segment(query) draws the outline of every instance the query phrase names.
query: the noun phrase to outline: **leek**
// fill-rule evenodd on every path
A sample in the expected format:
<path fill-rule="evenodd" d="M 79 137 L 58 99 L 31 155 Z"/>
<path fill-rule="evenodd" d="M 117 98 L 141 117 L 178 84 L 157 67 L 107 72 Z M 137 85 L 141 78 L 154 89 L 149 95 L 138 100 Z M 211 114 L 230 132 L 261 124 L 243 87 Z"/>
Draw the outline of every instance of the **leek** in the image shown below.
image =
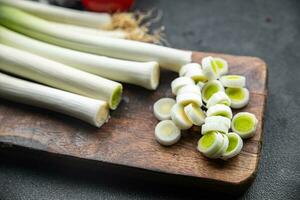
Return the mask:
<path fill-rule="evenodd" d="M 23 80 L 1 73 L 0 74 L 0 97 L 13 101 L 21 103 L 35 106 L 55 111 L 80 119 L 93 125 L 99 127 L 108 120 L 109 112 L 108 107 L 106 102 L 82 96 L 68 92 L 56 89 L 27 81 Z M 0 66 L 3 67 L 2 63 Z"/>
<path fill-rule="evenodd" d="M 39 41 L 20 34 L 12 31 L 0 25 L 0 43 L 20 49 L 66 64 L 79 69 L 85 71 L 113 80 L 138 85 L 152 90 L 156 89 L 159 83 L 159 68 L 157 62 L 139 62 L 129 61 L 105 57 L 86 53 L 68 49 Z"/>
<path fill-rule="evenodd" d="M 73 49 L 81 51 L 123 59 L 139 61 L 157 61 L 161 67 L 178 72 L 181 66 L 191 62 L 192 51 L 185 51 L 141 42 L 105 37 L 101 37 L 77 33 L 60 28 L 57 27 L 46 20 L 33 16 L 22 11 L 8 6 L 0 5 L 0 23 L 9 28 L 22 33 L 31 37 L 33 37 L 46 42 Z"/>
<path fill-rule="evenodd" d="M 61 89 L 89 97 L 106 101 L 111 109 L 115 109 L 121 100 L 122 86 L 121 84 L 71 67 L 33 54 L 0 44 L 0 70 L 23 77 Z"/>

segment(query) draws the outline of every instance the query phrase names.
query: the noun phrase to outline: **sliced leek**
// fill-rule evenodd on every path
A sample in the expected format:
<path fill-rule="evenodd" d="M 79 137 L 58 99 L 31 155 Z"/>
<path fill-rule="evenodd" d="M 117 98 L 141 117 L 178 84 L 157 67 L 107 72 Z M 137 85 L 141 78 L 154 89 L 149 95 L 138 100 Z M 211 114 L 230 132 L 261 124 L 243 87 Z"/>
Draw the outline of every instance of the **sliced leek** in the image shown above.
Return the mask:
<path fill-rule="evenodd" d="M 225 105 L 221 104 L 216 104 L 216 105 L 209 107 L 206 114 L 207 114 L 208 118 L 210 116 L 221 116 L 226 117 L 230 119 L 232 118 L 232 112 L 231 108 Z"/>
<path fill-rule="evenodd" d="M 225 124 L 228 128 L 228 130 L 231 126 L 231 120 L 229 118 L 221 116 L 210 116 L 205 118 L 205 123 L 212 123 Z"/>
<path fill-rule="evenodd" d="M 158 142 L 163 145 L 167 146 L 172 145 L 179 141 L 181 134 L 180 129 L 175 125 L 173 121 L 169 120 L 165 120 L 158 123 L 155 128 L 155 137 Z"/>
<path fill-rule="evenodd" d="M 196 69 L 201 69 L 201 65 L 197 63 L 189 63 L 187 64 L 182 66 L 179 71 L 179 76 L 185 76 L 188 71 Z"/>
<path fill-rule="evenodd" d="M 250 99 L 249 94 L 249 90 L 245 88 L 226 88 L 225 92 L 231 100 L 231 104 L 230 107 L 237 109 L 241 108 L 247 105 L 248 104 Z"/>
<path fill-rule="evenodd" d="M 183 106 L 179 104 L 176 104 L 172 107 L 171 112 L 171 118 L 172 120 L 178 128 L 182 130 L 186 130 L 192 127 L 193 123 L 189 120 L 184 111 L 184 107 Z"/>
<path fill-rule="evenodd" d="M 171 108 L 175 105 L 176 101 L 174 99 L 170 98 L 162 98 L 160 99 L 154 103 L 153 109 L 155 117 L 159 120 L 164 120 L 171 119 Z"/>
<path fill-rule="evenodd" d="M 207 102 L 207 106 L 208 108 L 217 104 L 223 104 L 227 106 L 230 106 L 231 105 L 231 101 L 230 99 L 224 91 L 221 91 L 214 93 L 209 99 Z"/>
<path fill-rule="evenodd" d="M 217 69 L 218 67 L 219 73 L 220 75 L 224 75 L 228 73 L 228 64 L 226 60 L 221 58 L 215 57 L 213 58 L 215 65 L 216 63 Z"/>
<path fill-rule="evenodd" d="M 204 82 L 199 81 L 199 83 L 198 81 L 196 85 L 199 87 L 200 91 L 202 91 L 202 89 L 205 84 Z"/>
<path fill-rule="evenodd" d="M 213 131 L 215 131 L 220 132 L 225 134 L 228 133 L 229 128 L 225 123 L 209 122 L 208 123 L 204 123 L 202 126 L 201 130 L 201 134 L 204 135 Z"/>
<path fill-rule="evenodd" d="M 202 60 L 202 66 L 203 72 L 205 76 L 208 80 L 212 80 L 216 79 L 220 77 L 219 70 L 216 63 L 215 62 L 213 58 L 214 57 L 209 56 L 208 57 L 204 57 Z"/>
<path fill-rule="evenodd" d="M 86 97 L 56 89 L 27 81 L 10 76 L 0 73 L 0 97 L 13 101 L 21 103 L 39 107 L 44 108 L 58 112 L 80 119 L 93 125 L 99 127 L 108 120 L 109 112 L 108 106 L 106 102 Z M 3 62 L 0 65 L 3 66 Z"/>
<path fill-rule="evenodd" d="M 10 30 L 0 25 L 0 43 L 27 51 L 71 66 L 112 80 L 138 85 L 152 90 L 156 89 L 159 83 L 159 67 L 157 62 L 136 62 L 117 59 L 86 53 L 65 48 L 53 45 L 33 39 Z"/>
<path fill-rule="evenodd" d="M 228 148 L 229 144 L 229 140 L 226 134 L 222 134 L 223 138 L 223 141 L 222 146 L 218 149 L 220 150 L 218 150 L 209 157 L 213 159 L 219 158 L 223 155 L 221 154 L 224 154 Z"/>
<path fill-rule="evenodd" d="M 194 85 L 194 81 L 190 78 L 186 77 L 179 77 L 175 79 L 171 82 L 171 86 L 172 92 L 174 95 L 177 95 L 178 90 L 182 87 L 190 84 Z"/>
<path fill-rule="evenodd" d="M 193 93 L 183 93 L 178 95 L 177 94 L 176 101 L 177 103 L 184 106 L 189 104 L 192 103 L 193 103 L 200 107 L 202 106 L 202 100 L 201 95 Z"/>
<path fill-rule="evenodd" d="M 222 147 L 223 141 L 224 138 L 223 138 L 222 134 L 221 134 L 217 132 L 211 132 L 207 134 L 202 136 L 199 140 L 198 142 L 197 149 L 206 156 L 209 157 L 219 150 Z"/>
<path fill-rule="evenodd" d="M 239 88 L 241 88 L 245 87 L 246 83 L 246 78 L 244 76 L 238 75 L 225 75 L 220 78 L 220 81 L 224 87 Z"/>
<path fill-rule="evenodd" d="M 198 105 L 192 103 L 184 107 L 184 111 L 189 120 L 195 125 L 199 126 L 203 124 L 205 119 L 205 114 Z"/>
<path fill-rule="evenodd" d="M 231 132 L 227 134 L 227 135 L 229 142 L 228 147 L 224 153 L 222 154 L 221 158 L 225 160 L 226 160 L 235 156 L 239 154 L 243 146 L 243 141 L 239 135 L 233 132 Z"/>
<path fill-rule="evenodd" d="M 142 61 L 157 61 L 161 67 L 163 67 L 172 71 L 178 72 L 181 66 L 191 62 L 192 52 L 169 48 L 152 44 L 134 41 L 113 38 L 105 37 L 101 37 L 77 33 L 60 28 L 57 27 L 46 20 L 36 17 L 14 8 L 6 6 L 0 4 L 0 23 L 5 26 L 16 31 L 43 41 L 65 47 L 86 52 L 91 53 L 129 60 Z"/>
<path fill-rule="evenodd" d="M 200 91 L 199 87 L 193 84 L 190 84 L 186 85 L 182 87 L 178 90 L 177 95 L 179 95 L 185 93 L 194 93 L 198 95 L 201 95 L 201 91 Z"/>
<path fill-rule="evenodd" d="M 68 66 L 33 54 L 0 44 L 0 60 L 1 62 L 0 69 L 4 71 L 42 83 L 61 89 L 89 97 L 106 101 L 111 109 L 116 109 L 116 108 L 121 100 L 122 88 L 122 84 L 76 69 Z"/>
<path fill-rule="evenodd" d="M 254 114 L 246 112 L 240 112 L 233 117 L 231 127 L 234 132 L 240 135 L 240 137 L 244 139 L 252 137 L 255 133 L 257 128 L 258 121 Z"/>
<path fill-rule="evenodd" d="M 187 71 L 185 75 L 186 77 L 190 77 L 192 79 L 196 82 L 203 82 L 207 81 L 207 79 L 203 72 L 201 68 L 193 68 L 195 69 L 191 69 Z"/>
<path fill-rule="evenodd" d="M 216 80 L 210 80 L 212 81 L 208 81 L 203 87 L 201 93 L 202 91 L 202 98 L 205 103 L 207 103 L 211 96 L 216 93 L 220 91 L 224 91 L 224 87 L 222 85 L 220 81 Z"/>

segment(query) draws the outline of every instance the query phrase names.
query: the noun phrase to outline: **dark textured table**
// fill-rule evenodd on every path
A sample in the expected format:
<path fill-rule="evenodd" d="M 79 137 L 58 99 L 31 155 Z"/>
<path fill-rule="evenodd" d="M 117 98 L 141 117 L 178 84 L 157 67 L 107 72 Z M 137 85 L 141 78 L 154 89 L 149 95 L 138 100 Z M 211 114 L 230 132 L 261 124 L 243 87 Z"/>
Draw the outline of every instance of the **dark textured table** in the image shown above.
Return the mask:
<path fill-rule="evenodd" d="M 212 52 L 222 52 L 231 54 L 257 56 L 265 60 L 269 67 L 269 94 L 265 119 L 264 139 L 261 160 L 257 176 L 251 187 L 238 199 L 300 199 L 300 193 L 300 40 L 300 1 L 296 0 L 254 0 L 248 1 L 234 0 L 212 1 L 204 0 L 160 0 L 137 0 L 136 8 L 143 10 L 154 8 L 162 10 L 164 14 L 163 23 L 166 27 L 167 38 L 171 46 L 178 48 Z M 110 168 L 106 165 L 103 170 L 98 167 L 91 167 L 89 163 L 37 153 L 20 149 L 11 150 L 5 148 L 0 151 L 0 200 L 59 199 L 162 199 L 181 199 L 185 198 L 210 199 L 217 196 L 225 198 L 226 196 L 193 188 L 185 187 L 171 186 L 164 183 L 158 184 L 161 180 L 145 180 L 140 176 L 134 176 L 132 170 Z"/>

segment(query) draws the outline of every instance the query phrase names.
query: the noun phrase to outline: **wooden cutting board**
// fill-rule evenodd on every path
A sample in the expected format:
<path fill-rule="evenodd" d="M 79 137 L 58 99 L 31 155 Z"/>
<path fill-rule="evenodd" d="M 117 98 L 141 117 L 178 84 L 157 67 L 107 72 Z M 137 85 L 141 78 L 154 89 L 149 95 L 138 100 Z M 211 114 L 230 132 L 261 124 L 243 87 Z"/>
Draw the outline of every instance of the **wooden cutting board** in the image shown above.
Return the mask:
<path fill-rule="evenodd" d="M 255 136 L 245 141 L 242 151 L 238 156 L 228 161 L 210 160 L 201 155 L 196 149 L 197 142 L 200 137 L 200 132 L 195 128 L 183 134 L 181 141 L 172 147 L 163 147 L 154 140 L 154 128 L 158 122 L 154 117 L 152 111 L 153 103 L 161 97 L 172 97 L 170 83 L 178 75 L 172 72 L 162 71 L 161 78 L 161 83 L 157 91 L 148 91 L 138 87 L 126 85 L 122 102 L 117 110 L 111 113 L 111 118 L 108 123 L 98 129 L 76 119 L 46 110 L 6 101 L 0 99 L 0 143 L 24 147 L 35 150 L 39 150 L 55 154 L 76 157 L 103 163 L 137 168 L 174 175 L 193 177 L 200 185 L 216 190 L 225 191 L 241 191 L 247 188 L 255 176 L 259 162 L 262 142 L 264 113 L 267 94 L 267 68 L 265 63 L 258 58 L 250 57 L 193 52 L 193 62 L 200 62 L 203 56 L 212 55 L 224 58 L 229 62 L 231 74 L 240 74 L 247 77 L 247 86 L 251 93 L 250 104 L 242 111 L 249 111 L 257 116 L 259 123 Z"/>

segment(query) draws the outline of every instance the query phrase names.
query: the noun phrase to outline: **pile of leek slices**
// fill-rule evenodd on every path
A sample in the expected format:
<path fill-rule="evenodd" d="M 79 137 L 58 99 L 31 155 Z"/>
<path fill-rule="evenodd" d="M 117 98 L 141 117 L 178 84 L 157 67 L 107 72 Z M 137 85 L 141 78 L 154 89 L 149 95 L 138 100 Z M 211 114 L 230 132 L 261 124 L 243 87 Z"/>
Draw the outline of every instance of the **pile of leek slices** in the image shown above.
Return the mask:
<path fill-rule="evenodd" d="M 197 149 L 205 156 L 213 159 L 220 158 L 225 160 L 233 157 L 239 154 L 243 146 L 243 139 L 251 137 L 255 134 L 258 122 L 254 114 L 246 112 L 240 112 L 233 116 L 232 109 L 239 109 L 245 107 L 249 101 L 249 92 L 246 87 L 246 77 L 239 75 L 227 75 L 228 71 L 228 64 L 225 59 L 208 56 L 203 58 L 201 64 L 195 63 L 190 63 L 181 67 L 179 73 L 179 77 L 172 81 L 171 86 L 172 92 L 176 97 L 175 99 L 171 98 L 162 98 L 155 102 L 153 109 L 155 117 L 160 120 L 155 129 L 155 138 L 160 144 L 168 146 L 174 144 L 180 140 L 181 134 L 181 130 L 185 130 L 189 129 L 193 126 L 201 126 L 201 137 L 198 142 Z"/>

